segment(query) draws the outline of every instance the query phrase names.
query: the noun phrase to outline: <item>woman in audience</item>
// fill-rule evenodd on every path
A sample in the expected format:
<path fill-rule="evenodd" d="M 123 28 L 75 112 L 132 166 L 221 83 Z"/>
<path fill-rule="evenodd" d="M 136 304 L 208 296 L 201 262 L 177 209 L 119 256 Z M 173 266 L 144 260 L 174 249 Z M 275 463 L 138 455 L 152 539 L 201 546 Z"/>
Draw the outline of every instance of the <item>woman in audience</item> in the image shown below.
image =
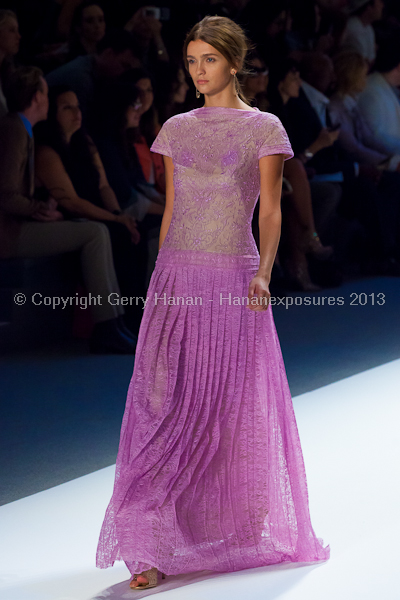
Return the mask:
<path fill-rule="evenodd" d="M 180 60 L 176 62 L 172 62 L 168 65 L 166 65 L 165 72 L 158 82 L 158 91 L 156 99 L 159 119 L 160 123 L 163 123 L 171 117 L 191 109 L 187 107 L 187 93 L 190 87 L 186 79 L 185 70 Z"/>
<path fill-rule="evenodd" d="M 243 78 L 242 85 L 245 96 L 252 100 L 254 105 L 258 107 L 259 109 L 267 112 L 269 109 L 269 102 L 267 93 L 267 89 L 269 80 L 269 70 L 265 62 L 257 52 L 253 51 L 248 54 L 248 65 L 252 72 Z"/>
<path fill-rule="evenodd" d="M 330 113 L 333 121 L 340 123 L 340 132 L 338 140 L 341 146 L 354 161 L 364 164 L 382 168 L 392 171 L 399 170 L 400 155 L 388 155 L 385 145 L 373 133 L 358 107 L 357 100 L 358 95 L 363 91 L 366 85 L 369 66 L 366 60 L 359 53 L 352 51 L 342 51 L 333 58 L 336 78 L 336 90 L 330 101 Z"/>
<path fill-rule="evenodd" d="M 381 226 L 383 251 L 390 271 L 400 272 L 400 266 L 394 263 L 400 258 L 399 246 L 400 238 L 400 155 L 388 155 L 386 148 L 372 131 L 358 108 L 357 97 L 365 88 L 369 66 L 367 61 L 359 54 L 353 51 L 343 51 L 334 58 L 336 78 L 336 91 L 330 102 L 330 114 L 334 122 L 340 123 L 340 132 L 338 141 L 348 158 L 359 163 L 362 171 L 371 178 L 371 194 L 376 187 L 375 193 L 379 195 L 377 204 Z"/>
<path fill-rule="evenodd" d="M 311 291 L 318 288 L 312 282 L 309 275 L 306 255 L 310 254 L 322 260 L 327 259 L 332 255 L 332 246 L 323 246 L 316 231 L 313 211 L 311 189 L 306 170 L 303 164 L 299 158 L 295 157 L 285 162 L 284 169 L 284 177 L 290 182 L 291 194 L 286 197 L 283 206 L 283 212 L 285 225 L 283 233 L 283 246 L 286 246 L 288 257 L 286 263 L 286 268 L 291 279 L 301 289 Z M 285 124 L 284 111 L 285 106 L 290 99 L 299 95 L 301 81 L 296 63 L 289 59 L 273 67 L 271 74 L 272 76 L 268 90 L 270 105 L 269 111 L 275 113 Z"/>
<path fill-rule="evenodd" d="M 114 192 L 108 182 L 97 148 L 81 127 L 81 114 L 77 97 L 74 92 L 64 86 L 56 86 L 50 90 L 48 120 L 38 125 L 35 134 L 37 140 L 36 159 L 36 174 L 40 182 L 57 202 L 67 217 L 72 218 L 79 217 L 103 222 L 108 228 L 112 244 L 115 268 L 122 295 L 134 298 L 126 308 L 126 323 L 134 333 L 138 333 L 143 307 L 140 297 L 145 297 L 145 286 L 147 255 L 146 236 L 141 235 L 134 218 L 123 213 Z"/>
<path fill-rule="evenodd" d="M 7 77 L 7 75 L 12 66 L 12 57 L 18 53 L 21 36 L 20 36 L 17 17 L 13 11 L 9 10 L 0 10 L 0 118 L 8 112 L 6 99 L 3 92 L 3 87 Z"/>
<path fill-rule="evenodd" d="M 71 31 L 68 48 L 68 60 L 72 60 L 78 56 L 88 54 L 94 54 L 97 50 L 97 45 L 104 37 L 106 30 L 106 26 L 104 12 L 101 6 L 95 0 L 87 0 L 78 6 L 75 10 L 71 26 Z"/>
<path fill-rule="evenodd" d="M 138 89 L 133 84 L 120 82 L 107 89 L 100 101 L 99 120 L 95 141 L 101 157 L 109 183 L 114 192 L 123 211 L 141 222 L 147 214 L 159 215 L 159 225 L 164 211 L 165 195 L 157 184 L 161 180 L 165 186 L 165 178 L 160 176 L 161 168 L 158 160 L 153 161 L 153 156 L 159 156 L 150 152 L 146 153 L 147 144 L 144 138 L 138 131 L 140 119 L 144 107 L 141 99 L 146 97 L 146 91 L 141 95 Z M 142 152 L 138 153 L 137 146 L 143 146 Z"/>

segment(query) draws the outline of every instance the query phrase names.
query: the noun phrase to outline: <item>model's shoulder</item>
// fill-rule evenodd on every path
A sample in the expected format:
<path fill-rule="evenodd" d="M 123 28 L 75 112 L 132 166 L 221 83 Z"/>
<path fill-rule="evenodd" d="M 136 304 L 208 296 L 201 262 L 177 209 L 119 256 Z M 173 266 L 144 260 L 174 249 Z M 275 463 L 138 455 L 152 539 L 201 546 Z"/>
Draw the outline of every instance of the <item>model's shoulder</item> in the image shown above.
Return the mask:
<path fill-rule="evenodd" d="M 281 120 L 273 113 L 272 113 L 265 111 L 261 111 L 258 113 L 258 117 L 257 121 L 258 123 L 262 123 L 266 128 L 281 127 L 282 125 Z"/>

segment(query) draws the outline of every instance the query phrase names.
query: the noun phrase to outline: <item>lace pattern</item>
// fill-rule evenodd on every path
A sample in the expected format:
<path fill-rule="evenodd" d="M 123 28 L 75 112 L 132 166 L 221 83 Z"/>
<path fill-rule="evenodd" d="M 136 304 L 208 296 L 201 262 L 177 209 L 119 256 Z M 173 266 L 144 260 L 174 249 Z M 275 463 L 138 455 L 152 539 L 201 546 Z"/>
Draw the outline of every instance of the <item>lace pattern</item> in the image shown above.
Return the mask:
<path fill-rule="evenodd" d="M 216 108 L 203 108 L 169 119 L 151 148 L 172 156 L 175 167 L 174 177 L 175 193 L 173 217 L 150 280 L 122 424 L 113 494 L 104 518 L 97 550 L 97 567 L 111 567 L 116 560 L 124 560 L 132 575 L 154 566 L 169 575 L 199 570 L 232 571 L 282 562 L 318 562 L 329 558 L 330 550 L 314 532 L 310 520 L 305 469 L 293 406 L 271 308 L 257 313 L 245 307 L 249 284 L 259 266 L 259 255 L 249 226 L 259 190 L 258 155 L 280 151 L 290 157 L 291 149 L 277 120 L 269 114 Z M 187 302 L 199 297 L 201 302 Z"/>

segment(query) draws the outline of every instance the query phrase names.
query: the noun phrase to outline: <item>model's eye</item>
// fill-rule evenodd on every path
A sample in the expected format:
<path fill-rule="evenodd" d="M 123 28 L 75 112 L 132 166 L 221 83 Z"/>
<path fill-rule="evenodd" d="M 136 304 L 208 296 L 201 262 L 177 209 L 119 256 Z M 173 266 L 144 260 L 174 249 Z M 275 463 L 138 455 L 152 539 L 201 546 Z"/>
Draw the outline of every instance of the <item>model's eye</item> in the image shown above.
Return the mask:
<path fill-rule="evenodd" d="M 208 57 L 207 61 L 208 60 L 215 61 L 215 59 L 214 58 Z"/>

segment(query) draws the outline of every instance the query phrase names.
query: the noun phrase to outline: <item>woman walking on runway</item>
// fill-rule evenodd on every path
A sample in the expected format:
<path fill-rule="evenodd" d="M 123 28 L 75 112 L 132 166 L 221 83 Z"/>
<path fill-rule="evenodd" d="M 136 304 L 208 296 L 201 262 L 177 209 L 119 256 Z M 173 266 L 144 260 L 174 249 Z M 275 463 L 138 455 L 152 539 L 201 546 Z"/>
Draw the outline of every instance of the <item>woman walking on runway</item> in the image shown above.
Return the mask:
<path fill-rule="evenodd" d="M 198 91 L 204 94 L 204 106 L 167 119 L 150 149 L 164 155 L 167 191 L 156 265 L 150 281 L 138 338 L 134 368 L 123 418 L 113 494 L 104 519 L 97 552 L 97 567 L 106 568 L 123 559 L 133 577 L 130 585 L 134 590 L 157 585 L 157 573 L 174 574 L 205 570 L 234 571 L 283 562 L 317 562 L 329 559 L 330 550 L 314 532 L 310 520 L 305 467 L 290 392 L 271 310 L 268 305 L 270 276 L 280 236 L 280 207 L 283 161 L 294 156 L 285 131 L 277 116 L 252 108 L 242 96 L 236 74 L 242 72 L 249 43 L 242 28 L 227 17 L 207 16 L 188 33 L 183 48 L 185 64 Z M 259 195 L 260 254 L 251 232 L 252 214 Z"/>

